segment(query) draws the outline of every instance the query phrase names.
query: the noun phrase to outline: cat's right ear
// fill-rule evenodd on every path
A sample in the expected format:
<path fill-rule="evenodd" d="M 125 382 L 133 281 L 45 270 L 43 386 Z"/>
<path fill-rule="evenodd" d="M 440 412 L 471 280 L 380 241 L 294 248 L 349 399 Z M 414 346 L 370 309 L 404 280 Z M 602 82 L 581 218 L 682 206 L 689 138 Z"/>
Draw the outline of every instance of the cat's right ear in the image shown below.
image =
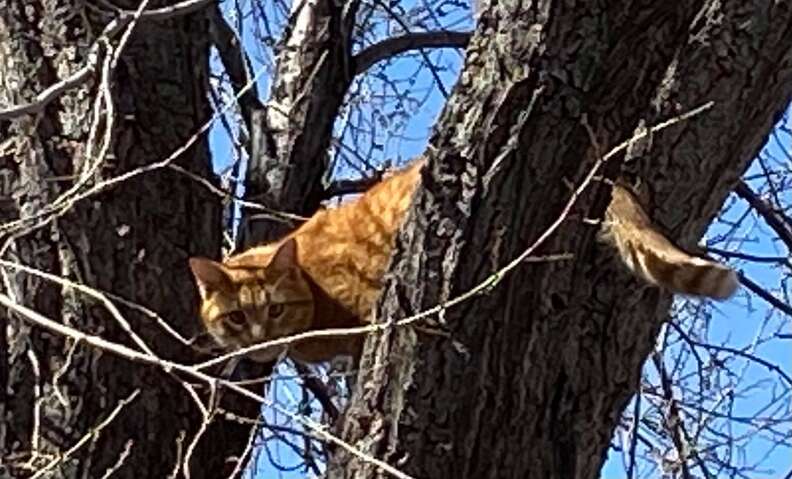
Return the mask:
<path fill-rule="evenodd" d="M 220 263 L 209 259 L 197 257 L 189 258 L 190 268 L 195 278 L 201 298 L 205 300 L 209 291 L 222 291 L 227 292 L 233 290 L 233 283 L 225 270 L 224 266 Z"/>

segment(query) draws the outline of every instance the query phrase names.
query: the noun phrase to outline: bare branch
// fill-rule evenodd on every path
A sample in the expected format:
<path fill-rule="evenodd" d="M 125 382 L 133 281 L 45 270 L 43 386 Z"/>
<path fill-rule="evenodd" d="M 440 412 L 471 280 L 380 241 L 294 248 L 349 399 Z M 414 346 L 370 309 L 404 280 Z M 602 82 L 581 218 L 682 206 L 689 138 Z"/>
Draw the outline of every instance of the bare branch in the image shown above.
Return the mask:
<path fill-rule="evenodd" d="M 466 48 L 473 33 L 469 32 L 433 31 L 431 32 L 420 32 L 410 33 L 396 37 L 390 38 L 368 47 L 353 57 L 354 74 L 358 75 L 364 72 L 373 65 L 378 62 L 411 50 L 426 48 Z"/>
<path fill-rule="evenodd" d="M 726 352 L 741 357 L 765 367 L 768 370 L 778 375 L 789 385 L 792 386 L 792 376 L 785 372 L 782 367 L 772 362 L 755 355 L 747 352 L 741 349 L 701 342 L 692 338 L 687 335 L 683 335 L 683 338 L 692 346 L 700 347 L 708 350 Z M 680 327 L 672 322 L 668 322 L 678 333 L 682 331 Z"/>
<path fill-rule="evenodd" d="M 185 15 L 199 11 L 216 0 L 185 0 L 169 6 L 148 10 L 138 13 L 133 10 L 127 10 L 116 7 L 107 2 L 101 2 L 107 7 L 111 9 L 123 19 L 128 20 L 135 16 L 148 20 L 164 20 L 179 16 Z"/>
<path fill-rule="evenodd" d="M 18 303 L 6 294 L 0 292 L 0 305 L 20 315 L 25 319 L 58 334 L 125 358 L 131 361 L 155 366 L 168 373 L 181 372 L 209 385 L 209 388 L 224 387 L 244 397 L 263 403 L 268 403 L 265 398 L 230 381 L 207 374 L 200 371 L 200 365 L 194 365 L 190 366 L 163 359 L 157 356 L 139 352 L 123 344 L 107 340 L 98 336 L 91 335 L 56 321 L 41 314 L 36 311 Z M 325 430 L 314 421 L 309 418 L 296 415 L 273 404 L 272 407 L 309 428 L 324 440 L 330 442 L 399 479 L 414 479 L 409 475 L 405 474 L 389 464 L 366 453 Z"/>
<path fill-rule="evenodd" d="M 664 422 L 666 427 L 672 438 L 677 454 L 678 464 L 681 469 L 683 479 L 693 479 L 687 463 L 689 456 L 694 456 L 689 445 L 689 440 L 688 435 L 684 429 L 684 424 L 675 398 L 672 389 L 671 382 L 666 370 L 665 366 L 659 353 L 655 353 L 652 358 L 656 371 L 660 375 L 663 394 L 667 409 L 665 413 Z"/>
<path fill-rule="evenodd" d="M 184 15 L 202 9 L 214 0 L 188 0 L 168 7 L 142 12 L 135 11 L 117 10 L 122 16 L 108 23 L 103 33 L 88 53 L 88 60 L 85 66 L 81 68 L 66 78 L 52 85 L 37 95 L 33 101 L 22 105 L 16 105 L 0 110 L 0 121 L 11 119 L 26 115 L 39 113 L 45 109 L 48 104 L 60 97 L 63 93 L 84 83 L 95 71 L 98 61 L 98 56 L 100 45 L 117 34 L 131 22 L 135 22 L 140 19 L 155 20 L 162 20 L 180 15 Z"/>
<path fill-rule="evenodd" d="M 322 406 L 324 410 L 333 422 L 338 418 L 340 414 L 338 409 L 332 401 L 326 386 L 321 380 L 311 373 L 307 366 L 294 361 L 294 366 L 302 379 L 303 383 L 308 390 L 310 390 Z"/>
<path fill-rule="evenodd" d="M 792 306 L 785 303 L 774 296 L 759 285 L 748 278 L 741 271 L 738 275 L 741 283 L 758 296 L 789 316 L 792 317 Z"/>
<path fill-rule="evenodd" d="M 56 99 L 66 91 L 79 85 L 86 81 L 94 71 L 97 64 L 97 55 L 89 55 L 89 63 L 68 77 L 52 85 L 37 95 L 33 101 L 25 104 L 12 106 L 6 109 L 0 110 L 0 121 L 4 120 L 8 120 L 26 115 L 39 113 L 45 109 L 47 105 Z"/>
<path fill-rule="evenodd" d="M 752 207 L 779 236 L 789 250 L 792 251 L 792 221 L 782 213 L 757 195 L 746 183 L 741 181 L 735 189 L 735 193 Z"/>
<path fill-rule="evenodd" d="M 218 51 L 221 60 L 235 92 L 241 91 L 250 81 L 250 64 L 241 46 L 241 41 L 222 15 L 218 4 L 209 13 L 212 40 Z M 255 90 L 248 90 L 238 97 L 242 115 L 249 132 L 252 131 L 252 112 L 254 108 L 263 109 L 264 107 L 257 96 Z"/>
<path fill-rule="evenodd" d="M 349 194 L 363 193 L 382 180 L 382 173 L 375 173 L 374 175 L 364 178 L 349 180 L 337 180 L 332 182 L 325 191 L 325 198 L 329 199 L 337 196 L 341 196 Z"/>
<path fill-rule="evenodd" d="M 705 252 L 715 254 L 729 259 L 734 258 L 759 263 L 773 263 L 783 265 L 791 269 L 792 269 L 792 262 L 790 262 L 789 258 L 785 256 L 764 256 L 732 251 L 724 250 L 712 247 L 707 247 Z"/>
<path fill-rule="evenodd" d="M 106 479 L 110 477 L 123 466 L 126 460 L 129 456 L 133 445 L 134 445 L 134 441 L 130 439 L 126 441 L 123 449 L 115 462 L 111 467 L 107 468 L 101 479 Z"/>
<path fill-rule="evenodd" d="M 116 418 L 121 411 L 139 395 L 141 389 L 135 389 L 131 394 L 124 399 L 120 401 L 107 417 L 93 428 L 64 453 L 58 456 L 36 472 L 31 478 L 34 479 L 41 477 L 48 471 L 60 463 L 68 460 L 74 453 L 91 440 L 95 441 L 105 427 Z"/>

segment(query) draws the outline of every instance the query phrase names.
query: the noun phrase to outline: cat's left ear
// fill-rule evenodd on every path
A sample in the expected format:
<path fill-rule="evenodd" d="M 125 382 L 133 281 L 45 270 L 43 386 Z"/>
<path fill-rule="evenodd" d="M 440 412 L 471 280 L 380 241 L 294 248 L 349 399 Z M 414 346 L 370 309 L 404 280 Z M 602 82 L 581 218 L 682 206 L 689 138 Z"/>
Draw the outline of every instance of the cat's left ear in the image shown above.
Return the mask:
<path fill-rule="evenodd" d="M 288 271 L 293 269 L 298 266 L 297 257 L 297 244 L 294 238 L 289 238 L 280 245 L 274 255 L 268 267 L 276 271 Z"/>
<path fill-rule="evenodd" d="M 209 291 L 222 291 L 227 292 L 233 290 L 233 282 L 226 272 L 222 264 L 205 258 L 194 257 L 189 259 L 190 268 L 195 278 L 201 298 L 205 299 Z"/>

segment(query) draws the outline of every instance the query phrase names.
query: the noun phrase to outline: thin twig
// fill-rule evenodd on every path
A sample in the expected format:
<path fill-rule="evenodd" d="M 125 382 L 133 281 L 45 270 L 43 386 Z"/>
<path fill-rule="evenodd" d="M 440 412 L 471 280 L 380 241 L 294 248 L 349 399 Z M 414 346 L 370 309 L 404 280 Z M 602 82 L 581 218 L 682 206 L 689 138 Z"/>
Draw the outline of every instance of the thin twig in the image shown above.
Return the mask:
<path fill-rule="evenodd" d="M 736 355 L 754 362 L 777 374 L 790 386 L 792 386 L 792 376 L 785 372 L 780 366 L 762 358 L 739 349 L 730 347 L 704 343 L 688 337 L 686 340 L 689 344 L 709 350 L 724 352 Z"/>
<path fill-rule="evenodd" d="M 260 430 L 260 426 L 257 424 L 250 428 L 249 436 L 246 445 L 244 449 L 236 461 L 235 467 L 227 477 L 227 479 L 234 479 L 240 475 L 248 457 L 252 451 L 255 443 L 255 439 Z"/>
<path fill-rule="evenodd" d="M 185 0 L 169 6 L 142 11 L 140 12 L 139 17 L 146 20 L 159 21 L 189 14 L 200 10 L 215 2 L 217 0 Z M 106 7 L 111 9 L 115 14 L 119 15 L 122 19 L 127 21 L 136 16 L 137 12 L 134 10 L 126 10 L 117 7 L 108 2 L 102 2 Z M 93 7 L 96 11 L 98 8 Z"/>
<path fill-rule="evenodd" d="M 312 392 L 314 396 L 320 403 L 324 411 L 330 417 L 331 421 L 335 421 L 340 415 L 338 409 L 333 402 L 327 390 L 326 385 L 315 376 L 311 372 L 305 365 L 295 362 L 294 366 L 300 376 L 305 387 Z"/>
<path fill-rule="evenodd" d="M 170 164 L 168 168 L 186 176 L 195 181 L 206 188 L 211 192 L 223 198 L 232 199 L 241 206 L 253 210 L 262 211 L 270 215 L 268 218 L 285 223 L 293 225 L 307 221 L 309 217 L 294 214 L 271 209 L 259 203 L 249 201 L 227 191 L 215 186 L 207 179 L 191 172 L 178 165 Z"/>
<path fill-rule="evenodd" d="M 760 263 L 773 263 L 780 264 L 792 269 L 792 263 L 788 257 L 784 256 L 762 256 L 739 252 L 737 251 L 732 251 L 724 250 L 712 247 L 706 247 L 705 250 L 708 253 L 713 253 L 728 259 L 740 259 Z"/>
<path fill-rule="evenodd" d="M 41 468 L 30 478 L 37 479 L 42 476 L 48 471 L 60 463 L 66 460 L 87 443 L 92 440 L 96 439 L 104 428 L 105 428 L 118 416 L 121 411 L 139 395 L 141 389 L 135 389 L 130 395 L 120 401 L 107 417 L 94 427 L 64 453 Z"/>
<path fill-rule="evenodd" d="M 41 92 L 30 102 L 20 105 L 13 106 L 0 110 L 0 121 L 13 119 L 21 116 L 28 115 L 37 114 L 41 112 L 53 101 L 59 97 L 65 92 L 82 84 L 92 75 L 95 69 L 98 57 L 96 52 L 90 52 L 87 64 L 66 78 L 52 85 Z"/>
<path fill-rule="evenodd" d="M 406 326 L 437 314 L 492 289 L 503 280 L 506 275 L 526 261 L 563 223 L 583 192 L 593 180 L 602 164 L 621 152 L 635 141 L 706 111 L 715 103 L 710 101 L 690 111 L 635 134 L 629 139 L 618 145 L 597 161 L 580 185 L 573 193 L 557 219 L 541 234 L 538 239 L 519 255 L 500 269 L 469 290 L 445 302 L 434 306 L 407 318 L 391 323 L 375 323 L 363 326 L 310 331 L 259 343 L 236 350 L 196 365 L 196 369 L 204 369 L 237 357 L 279 346 L 286 345 L 309 338 L 332 337 L 371 333 L 395 326 Z"/>
<path fill-rule="evenodd" d="M 139 352 L 119 343 L 112 342 L 100 337 L 84 333 L 74 328 L 55 321 L 23 305 L 17 303 L 4 293 L 0 293 L 0 304 L 38 325 L 63 336 L 82 341 L 92 346 L 128 359 L 133 361 L 156 366 L 167 372 L 178 371 L 208 384 L 211 389 L 221 386 L 260 403 L 269 403 L 264 397 L 224 379 L 215 377 L 202 372 L 194 366 L 189 366 L 163 359 L 159 357 Z M 414 479 L 400 470 L 364 452 L 334 435 L 326 431 L 324 427 L 309 418 L 295 414 L 274 404 L 270 404 L 273 408 L 309 428 L 323 439 L 340 447 L 364 461 L 373 465 L 399 479 Z"/>
<path fill-rule="evenodd" d="M 659 352 L 655 352 L 652 357 L 655 368 L 657 372 L 660 376 L 663 393 L 663 398 L 666 404 L 666 410 L 664 414 L 664 422 L 676 450 L 678 465 L 681 467 L 683 479 L 693 479 L 687 463 L 688 457 L 693 455 L 690 450 L 687 435 L 683 430 L 683 425 L 682 418 L 671 388 L 671 383 Z"/>
<path fill-rule="evenodd" d="M 635 399 L 635 403 L 633 411 L 633 417 L 632 434 L 629 449 L 629 462 L 627 472 L 627 479 L 633 479 L 636 462 L 636 453 L 640 421 L 641 393 L 639 391 Z"/>
<path fill-rule="evenodd" d="M 84 83 L 95 71 L 98 62 L 100 46 L 130 24 L 134 25 L 139 19 L 154 20 L 162 20 L 197 11 L 210 4 L 215 0 L 187 0 L 170 6 L 143 12 L 150 0 L 144 0 L 137 11 L 115 10 L 122 15 L 108 23 L 99 39 L 88 52 L 86 65 L 62 80 L 48 87 L 40 93 L 29 103 L 13 106 L 0 110 L 0 121 L 16 118 L 21 116 L 40 113 L 51 103 L 67 91 Z M 124 33 L 127 38 L 131 32 L 131 28 Z M 122 38 L 122 46 L 126 40 Z"/>
<path fill-rule="evenodd" d="M 766 301 L 774 307 L 791 317 L 792 317 L 792 307 L 774 296 L 758 284 L 749 279 L 743 272 L 738 272 L 738 276 L 741 283 L 758 296 Z"/>
<path fill-rule="evenodd" d="M 134 444 L 134 440 L 129 439 L 125 443 L 124 447 L 116 461 L 113 465 L 107 468 L 101 479 L 106 479 L 110 477 L 122 467 L 126 460 L 129 456 L 132 448 Z"/>
<path fill-rule="evenodd" d="M 100 291 L 85 285 L 73 282 L 70 280 L 18 263 L 0 259 L 0 267 L 10 268 L 30 274 L 60 285 L 83 293 L 101 302 L 111 315 L 118 323 L 124 331 L 128 334 L 135 344 L 148 354 L 154 355 L 154 353 L 140 336 L 135 333 L 130 324 L 112 302 Z"/>
<path fill-rule="evenodd" d="M 216 118 L 226 112 L 231 106 L 230 101 L 221 110 L 217 111 L 205 122 L 199 128 L 189 139 L 164 159 L 132 170 L 100 182 L 83 192 L 72 196 L 66 201 L 56 201 L 63 206 L 58 208 L 46 207 L 40 212 L 25 218 L 12 221 L 0 225 L 0 233 L 10 234 L 0 249 L 1 257 L 17 237 L 31 232 L 43 227 L 67 212 L 78 202 L 108 190 L 131 179 L 166 167 L 187 151 L 202 135 L 208 131 Z M 243 94 L 249 89 L 253 87 L 258 78 L 266 70 L 260 69 L 250 83 L 237 93 L 236 97 Z"/>
<path fill-rule="evenodd" d="M 776 233 L 786 246 L 788 251 L 792 252 L 792 221 L 781 212 L 761 198 L 743 181 L 736 184 L 735 193 L 741 198 L 745 200 L 765 221 Z"/>

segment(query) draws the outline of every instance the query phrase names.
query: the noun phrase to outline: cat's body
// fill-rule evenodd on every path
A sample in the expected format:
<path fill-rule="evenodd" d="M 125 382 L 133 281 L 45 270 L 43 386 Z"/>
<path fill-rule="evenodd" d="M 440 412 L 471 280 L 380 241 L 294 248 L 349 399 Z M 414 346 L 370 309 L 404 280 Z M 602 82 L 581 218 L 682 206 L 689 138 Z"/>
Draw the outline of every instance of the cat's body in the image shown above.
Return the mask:
<path fill-rule="evenodd" d="M 380 293 L 382 278 L 390 258 L 395 236 L 406 214 L 419 181 L 422 162 L 417 162 L 383 180 L 360 197 L 336 208 L 324 209 L 282 240 L 247 250 L 220 263 L 200 258 L 189 260 L 203 298 L 201 315 L 209 333 L 221 344 L 228 347 L 242 347 L 307 331 L 363 325 L 370 321 L 371 310 Z M 604 235 L 617 249 L 626 265 L 635 273 L 652 283 L 680 293 L 707 296 L 720 299 L 730 296 L 738 285 L 733 271 L 712 261 L 691 256 L 676 247 L 656 230 L 633 194 L 621 186 L 614 186 L 612 202 L 607 209 Z M 361 336 L 309 338 L 290 346 L 289 354 L 297 359 L 310 362 L 327 360 L 341 354 L 357 355 L 361 344 Z M 281 351 L 269 350 L 252 357 L 267 362 L 278 356 Z"/>
<path fill-rule="evenodd" d="M 408 208 L 419 177 L 420 164 L 415 163 L 377 184 L 358 198 L 335 208 L 322 209 L 283 240 L 253 248 L 227 259 L 222 265 L 205 259 L 191 259 L 191 265 L 204 298 L 201 314 L 208 331 L 223 346 L 244 346 L 309 330 L 358 326 L 368 321 L 370 311 L 380 292 L 381 280 L 390 259 L 391 245 Z M 289 282 L 292 297 L 303 298 L 310 289 L 316 304 L 312 311 L 295 304 L 290 304 L 284 321 L 264 317 L 255 303 L 235 300 L 242 295 L 235 291 L 255 290 L 259 292 L 278 278 L 278 268 L 267 268 L 277 253 L 284 264 L 283 269 L 296 268 L 309 289 Z M 297 358 L 309 362 L 326 360 L 341 354 L 355 355 L 362 342 L 360 335 L 306 340 L 292 346 L 289 353 Z M 244 310 L 250 320 L 250 328 L 234 328 L 226 313 L 233 310 Z M 280 351 L 267 351 L 253 359 L 272 360 Z M 224 285 L 223 275 L 230 279 L 230 285 Z M 260 323 L 269 323 L 266 330 L 260 329 Z M 296 258 L 291 253 L 292 246 L 296 248 Z M 258 334 L 249 334 L 258 326 Z M 267 302 L 263 298 L 258 307 Z"/>

